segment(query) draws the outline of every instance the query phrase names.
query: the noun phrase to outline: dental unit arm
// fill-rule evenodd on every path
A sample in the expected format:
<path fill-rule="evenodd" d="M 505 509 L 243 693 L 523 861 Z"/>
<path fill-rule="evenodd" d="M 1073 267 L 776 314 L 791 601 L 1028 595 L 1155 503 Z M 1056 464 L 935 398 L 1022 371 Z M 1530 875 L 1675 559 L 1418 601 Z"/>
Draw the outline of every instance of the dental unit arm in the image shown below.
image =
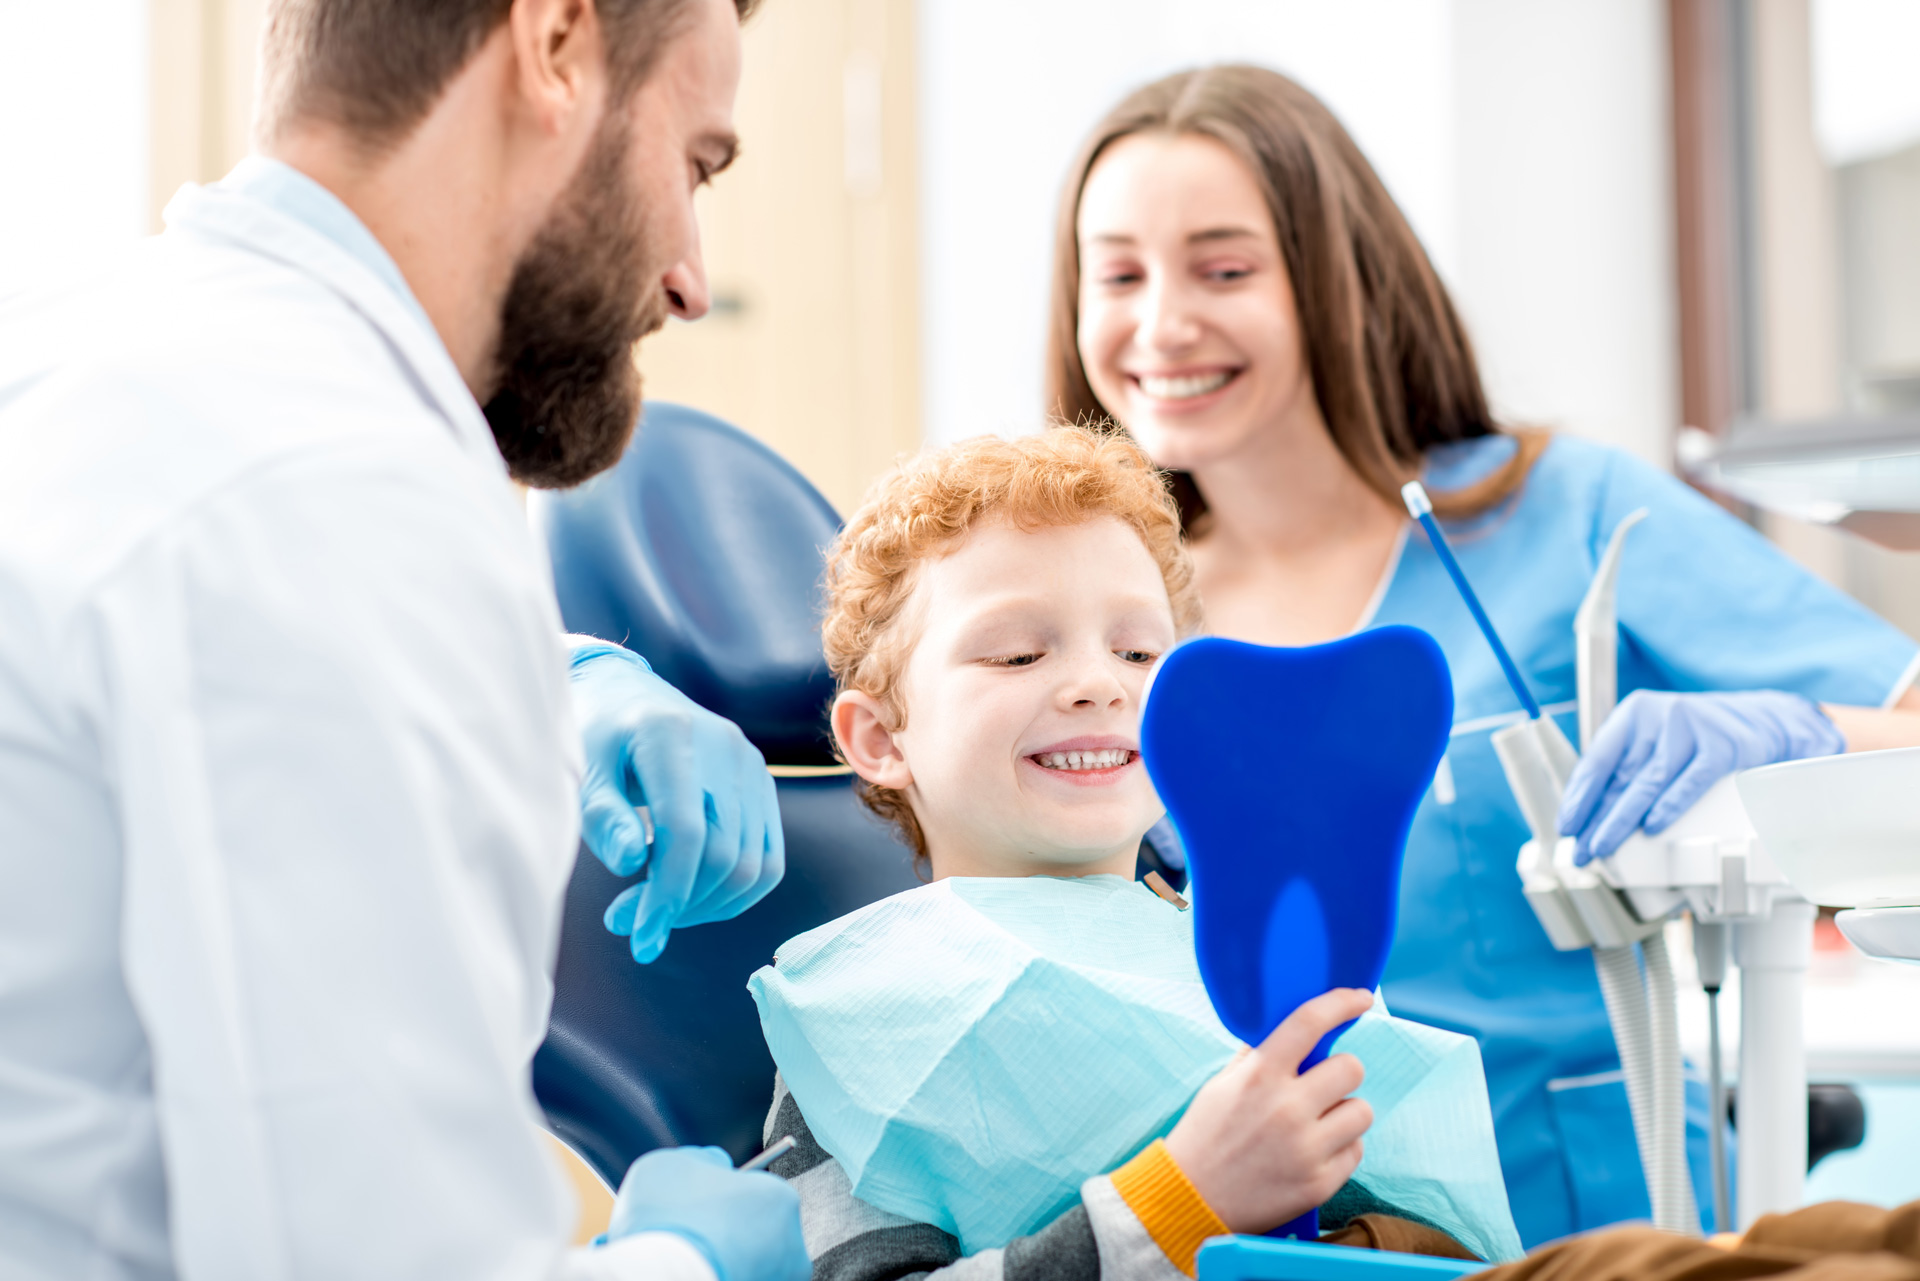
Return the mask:
<path fill-rule="evenodd" d="M 1768 857 L 1745 814 L 1733 777 L 1722 780 L 1658 837 L 1638 830 L 1611 856 L 1576 867 L 1574 839 L 1558 834 L 1559 804 L 1579 754 L 1552 719 L 1537 714 L 1493 733 L 1493 746 L 1533 837 L 1521 847 L 1516 866 L 1523 892 L 1555 949 L 1591 949 L 1617 1045 L 1655 1225 L 1677 1233 L 1698 1234 L 1699 1222 L 1685 1148 L 1684 1068 L 1679 1042 L 1676 985 L 1664 925 L 1684 911 L 1693 915 L 1697 966 L 1709 992 L 1716 1227 L 1732 1228 L 1724 1139 L 1725 1102 L 1718 1060 L 1717 1000 L 1729 932 L 1743 979 L 1738 1224 L 1743 1228 L 1764 1213 L 1798 1206 L 1805 1181 L 1807 1133 L 1802 994 L 1815 912 Z M 1624 518 L 1611 537 L 1575 620 L 1579 730 L 1588 745 L 1617 702 L 1617 584 L 1626 538 L 1646 514 L 1643 509 Z M 1427 500 L 1408 486 L 1409 507 L 1419 519 Z M 1427 517 L 1422 522 L 1439 546 L 1445 539 Z M 1482 623 L 1498 653 L 1498 638 Z"/>

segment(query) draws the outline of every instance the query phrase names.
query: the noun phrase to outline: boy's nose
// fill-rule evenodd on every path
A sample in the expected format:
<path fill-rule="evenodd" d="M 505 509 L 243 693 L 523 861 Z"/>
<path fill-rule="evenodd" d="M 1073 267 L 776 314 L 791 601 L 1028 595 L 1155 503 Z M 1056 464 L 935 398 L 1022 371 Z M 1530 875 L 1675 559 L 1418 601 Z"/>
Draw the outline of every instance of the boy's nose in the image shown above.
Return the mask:
<path fill-rule="evenodd" d="M 1064 700 L 1076 709 L 1123 705 L 1128 697 L 1127 689 L 1103 663 L 1090 663 L 1080 667 L 1062 687 Z"/>

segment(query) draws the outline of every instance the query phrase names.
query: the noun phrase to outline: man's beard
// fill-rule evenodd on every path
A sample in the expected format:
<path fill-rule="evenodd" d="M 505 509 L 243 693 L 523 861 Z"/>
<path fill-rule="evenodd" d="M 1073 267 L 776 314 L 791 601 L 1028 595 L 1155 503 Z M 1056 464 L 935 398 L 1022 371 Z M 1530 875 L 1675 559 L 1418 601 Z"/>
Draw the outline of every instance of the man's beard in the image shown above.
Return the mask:
<path fill-rule="evenodd" d="M 603 123 L 574 181 L 515 268 L 503 305 L 495 392 L 483 409 L 512 477 L 540 489 L 576 485 L 617 463 L 631 438 L 641 403 L 641 378 L 632 356 L 636 342 L 665 323 L 668 307 L 661 279 L 666 265 L 652 262 L 649 218 L 624 173 L 631 124 L 623 113 Z"/>

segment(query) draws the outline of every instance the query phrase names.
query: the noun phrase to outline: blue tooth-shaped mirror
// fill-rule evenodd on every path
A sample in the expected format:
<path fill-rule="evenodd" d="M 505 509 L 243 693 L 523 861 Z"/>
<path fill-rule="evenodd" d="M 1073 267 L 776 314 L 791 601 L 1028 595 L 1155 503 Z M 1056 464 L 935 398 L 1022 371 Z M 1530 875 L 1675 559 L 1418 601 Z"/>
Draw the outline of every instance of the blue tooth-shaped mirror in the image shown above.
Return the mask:
<path fill-rule="evenodd" d="M 1229 1031 L 1257 1045 L 1299 1004 L 1334 987 L 1377 988 L 1394 932 L 1401 861 L 1411 820 L 1445 750 L 1453 716 L 1450 674 L 1438 645 L 1422 630 L 1392 625 L 1312 648 L 1270 648 L 1217 638 L 1201 638 L 1172 650 L 1154 676 L 1142 715 L 1141 752 L 1147 770 L 1186 847 L 1192 886 L 1199 967 L 1213 1004 Z"/>
<path fill-rule="evenodd" d="M 1312 648 L 1270 648 L 1216 638 L 1197 639 L 1170 652 L 1153 678 L 1142 715 L 1141 757 L 1187 851 L 1199 968 L 1213 1005 L 1230 1032 L 1256 1046 L 1298 1005 L 1335 987 L 1377 988 L 1395 931 L 1402 856 L 1413 815 L 1444 754 L 1452 726 L 1450 671 L 1435 640 L 1418 629 L 1390 625 Z M 1312 1213 L 1275 1233 L 1313 1238 Z M 1301 1070 L 1320 1062 L 1342 1025 L 1317 1044 Z"/>

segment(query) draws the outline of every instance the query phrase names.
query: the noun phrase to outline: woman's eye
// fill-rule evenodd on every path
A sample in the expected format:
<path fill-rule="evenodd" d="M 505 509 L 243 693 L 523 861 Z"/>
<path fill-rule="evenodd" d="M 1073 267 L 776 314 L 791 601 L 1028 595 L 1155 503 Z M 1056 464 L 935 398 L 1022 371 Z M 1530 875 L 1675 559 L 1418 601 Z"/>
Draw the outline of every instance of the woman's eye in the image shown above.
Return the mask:
<path fill-rule="evenodd" d="M 1245 267 L 1230 267 L 1210 270 L 1206 273 L 1207 279 L 1219 282 L 1233 282 L 1245 279 L 1253 274 L 1252 269 Z"/>
<path fill-rule="evenodd" d="M 1150 665 L 1160 656 L 1153 651 L 1135 650 L 1121 650 L 1116 652 L 1125 662 L 1143 665 Z"/>
<path fill-rule="evenodd" d="M 1098 278 L 1098 283 L 1103 287 L 1119 287 L 1137 283 L 1141 278 L 1140 273 L 1128 271 L 1116 271 L 1103 274 Z"/>

